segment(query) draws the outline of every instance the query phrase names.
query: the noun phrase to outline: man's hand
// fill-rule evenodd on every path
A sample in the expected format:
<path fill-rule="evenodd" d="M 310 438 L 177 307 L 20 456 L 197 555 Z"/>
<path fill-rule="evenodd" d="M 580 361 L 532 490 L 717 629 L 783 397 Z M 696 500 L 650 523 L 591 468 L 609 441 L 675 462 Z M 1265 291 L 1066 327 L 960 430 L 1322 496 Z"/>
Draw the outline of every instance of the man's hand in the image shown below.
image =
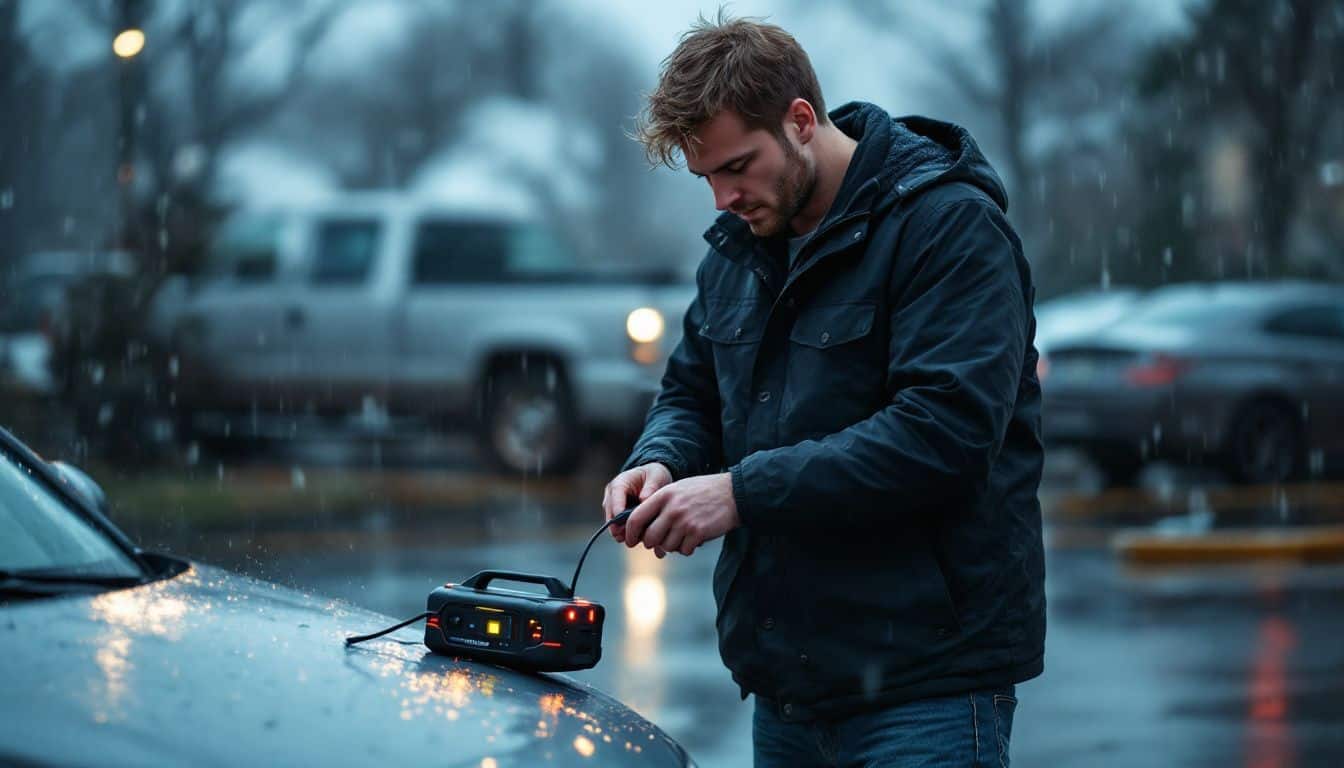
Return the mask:
<path fill-rule="evenodd" d="M 604 492 L 603 507 L 607 521 L 630 506 L 630 500 L 635 499 L 641 502 L 647 499 L 661 488 L 674 482 L 670 470 L 660 463 L 649 463 L 623 472 L 615 477 L 606 487 Z M 624 544 L 626 525 L 612 525 L 610 531 L 616 541 Z"/>
<path fill-rule="evenodd" d="M 622 538 L 629 548 L 641 542 L 661 557 L 671 550 L 689 556 L 703 543 L 724 535 L 741 524 L 732 490 L 730 473 L 721 474 L 692 477 L 666 485 L 649 496 L 634 511 L 622 531 Z"/>

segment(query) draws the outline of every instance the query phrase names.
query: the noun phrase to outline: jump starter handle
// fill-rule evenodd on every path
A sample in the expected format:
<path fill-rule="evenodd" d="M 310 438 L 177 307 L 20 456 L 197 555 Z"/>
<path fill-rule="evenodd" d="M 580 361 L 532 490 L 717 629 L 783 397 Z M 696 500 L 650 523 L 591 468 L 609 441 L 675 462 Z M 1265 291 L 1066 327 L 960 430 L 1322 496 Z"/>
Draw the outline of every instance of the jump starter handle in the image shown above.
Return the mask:
<path fill-rule="evenodd" d="M 554 577 L 512 571 L 496 570 L 485 570 L 477 573 L 463 582 L 462 586 L 484 591 L 492 580 L 502 580 L 538 584 L 546 587 L 549 597 L 567 599 L 572 596 L 567 586 L 561 581 Z"/>

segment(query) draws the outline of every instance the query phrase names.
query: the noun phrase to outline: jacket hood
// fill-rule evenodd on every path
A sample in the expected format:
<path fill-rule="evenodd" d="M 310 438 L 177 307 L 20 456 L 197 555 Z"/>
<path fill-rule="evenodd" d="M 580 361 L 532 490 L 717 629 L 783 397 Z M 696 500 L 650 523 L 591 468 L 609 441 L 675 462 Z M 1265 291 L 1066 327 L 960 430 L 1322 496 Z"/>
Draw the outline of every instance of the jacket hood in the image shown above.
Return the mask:
<path fill-rule="evenodd" d="M 877 208 L 932 185 L 956 182 L 966 182 L 978 187 L 991 197 L 1003 212 L 1007 212 L 1008 202 L 1004 185 L 967 130 L 959 125 L 920 116 L 893 117 L 876 105 L 864 102 L 850 102 L 831 112 L 829 117 L 837 127 L 859 143 L 828 218 L 850 212 L 871 200 Z"/>
<path fill-rule="evenodd" d="M 1005 186 L 967 130 L 959 125 L 920 116 L 893 117 L 880 107 L 867 102 L 850 102 L 828 113 L 831 121 L 858 144 L 835 200 L 816 229 L 821 232 L 830 222 L 864 210 L 884 210 L 902 198 L 934 185 L 956 182 L 969 183 L 985 191 L 1006 214 L 1008 202 Z M 741 241 L 751 237 L 747 224 L 731 212 L 723 212 L 705 236 L 713 245 L 716 241 L 712 234 L 716 228 L 729 235 L 729 239 Z"/>

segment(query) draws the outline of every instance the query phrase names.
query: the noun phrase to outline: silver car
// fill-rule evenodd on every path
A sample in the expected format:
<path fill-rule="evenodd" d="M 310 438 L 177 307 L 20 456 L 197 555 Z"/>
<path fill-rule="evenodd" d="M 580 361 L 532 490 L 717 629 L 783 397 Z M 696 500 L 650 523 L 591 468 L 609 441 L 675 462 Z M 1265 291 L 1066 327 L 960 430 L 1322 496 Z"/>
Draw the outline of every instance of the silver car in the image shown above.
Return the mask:
<path fill-rule="evenodd" d="M 516 766 L 692 766 L 682 746 L 632 710 L 597 690 L 561 675 L 526 673 L 429 652 L 410 628 L 364 645 L 346 647 L 345 636 L 382 628 L 396 620 L 343 603 L 137 548 L 98 511 L 98 488 L 76 469 L 46 464 L 7 432 L 0 430 L 0 681 L 0 765 L 445 765 L 500 768 Z"/>
<path fill-rule="evenodd" d="M 1096 459 L 1111 484 L 1132 484 L 1145 462 L 1158 458 L 1179 462 L 1220 464 L 1239 482 L 1272 483 L 1335 469 L 1344 447 L 1344 287 L 1293 282 L 1178 285 L 1157 290 L 1135 303 L 1124 320 L 1053 346 L 1042 363 L 1043 427 L 1048 444 L 1080 447 Z"/>

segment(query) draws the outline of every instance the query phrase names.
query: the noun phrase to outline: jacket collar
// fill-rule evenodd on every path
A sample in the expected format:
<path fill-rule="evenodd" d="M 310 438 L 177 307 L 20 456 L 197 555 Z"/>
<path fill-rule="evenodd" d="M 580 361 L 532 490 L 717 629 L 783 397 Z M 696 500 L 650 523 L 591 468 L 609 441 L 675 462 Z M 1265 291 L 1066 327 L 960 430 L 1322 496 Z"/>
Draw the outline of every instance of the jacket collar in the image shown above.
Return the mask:
<path fill-rule="evenodd" d="M 808 250 L 814 253 L 826 253 L 826 240 L 837 231 L 850 234 L 850 228 L 837 226 L 886 210 L 930 185 L 962 180 L 983 189 L 1006 212 L 1007 201 L 1002 182 L 983 156 L 968 131 L 960 126 L 919 116 L 893 117 L 876 105 L 851 101 L 828 114 L 833 123 L 859 143 L 829 212 L 819 224 Z M 759 250 L 760 242 L 740 218 L 724 212 L 703 235 L 716 251 L 735 261 L 746 261 Z"/>

